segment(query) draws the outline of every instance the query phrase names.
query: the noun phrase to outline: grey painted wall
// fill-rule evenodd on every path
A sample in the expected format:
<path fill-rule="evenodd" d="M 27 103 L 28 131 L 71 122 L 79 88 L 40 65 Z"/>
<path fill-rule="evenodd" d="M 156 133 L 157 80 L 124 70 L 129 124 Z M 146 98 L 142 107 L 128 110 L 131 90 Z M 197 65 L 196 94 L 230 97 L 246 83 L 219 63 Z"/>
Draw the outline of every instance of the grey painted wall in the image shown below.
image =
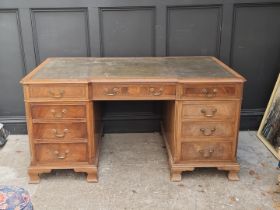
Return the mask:
<path fill-rule="evenodd" d="M 8 124 L 13 133 L 26 133 L 22 90 L 18 81 L 46 58 L 52 56 L 161 56 L 184 55 L 212 55 L 219 58 L 245 76 L 248 80 L 245 89 L 241 126 L 244 129 L 256 129 L 264 111 L 280 69 L 280 0 L 195 0 L 147 0 L 137 1 L 121 0 L 117 1 L 111 0 L 84 0 L 80 1 L 68 0 L 47 0 L 0 0 L 0 121 Z M 160 117 L 160 102 L 104 102 L 106 131 L 110 132 L 129 131 L 150 131 L 157 130 Z"/>

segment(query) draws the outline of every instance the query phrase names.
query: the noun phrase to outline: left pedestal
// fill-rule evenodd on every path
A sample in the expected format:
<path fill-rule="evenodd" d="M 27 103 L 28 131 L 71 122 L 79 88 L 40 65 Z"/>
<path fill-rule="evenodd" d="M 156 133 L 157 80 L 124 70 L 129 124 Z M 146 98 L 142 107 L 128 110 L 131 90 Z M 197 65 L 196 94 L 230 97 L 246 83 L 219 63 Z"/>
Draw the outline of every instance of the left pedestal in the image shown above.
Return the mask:
<path fill-rule="evenodd" d="M 43 89 L 40 85 L 24 86 L 25 102 L 31 158 L 31 162 L 28 171 L 30 179 L 30 183 L 39 183 L 40 179 L 40 174 L 45 173 L 49 173 L 55 169 L 72 169 L 76 172 L 82 172 L 87 173 L 87 182 L 97 182 L 98 150 L 99 139 L 101 138 L 101 127 L 98 120 L 99 110 L 92 101 L 88 101 L 87 85 L 75 85 L 63 85 L 45 85 Z"/>

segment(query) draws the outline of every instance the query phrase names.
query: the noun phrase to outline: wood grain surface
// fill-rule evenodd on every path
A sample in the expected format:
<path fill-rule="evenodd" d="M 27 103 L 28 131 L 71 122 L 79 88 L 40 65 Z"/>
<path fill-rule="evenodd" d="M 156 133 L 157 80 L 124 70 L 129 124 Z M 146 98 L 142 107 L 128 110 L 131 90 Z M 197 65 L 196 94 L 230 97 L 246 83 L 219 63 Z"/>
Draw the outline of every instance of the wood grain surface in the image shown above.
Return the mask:
<path fill-rule="evenodd" d="M 173 181 L 180 181 L 182 171 L 191 171 L 198 167 L 215 167 L 219 169 L 228 171 L 228 180 L 237 180 L 240 167 L 236 160 L 240 115 L 244 78 L 214 57 L 144 57 L 140 58 L 49 58 L 22 80 L 24 91 L 31 155 L 31 163 L 28 171 L 31 183 L 39 183 L 39 174 L 48 173 L 53 169 L 61 169 L 70 168 L 77 172 L 84 172 L 88 174 L 87 178 L 88 182 L 97 182 L 98 163 L 100 143 L 102 135 L 102 101 L 118 101 L 157 100 L 163 102 L 162 121 L 162 134 L 165 141 L 169 159 L 171 179 Z"/>

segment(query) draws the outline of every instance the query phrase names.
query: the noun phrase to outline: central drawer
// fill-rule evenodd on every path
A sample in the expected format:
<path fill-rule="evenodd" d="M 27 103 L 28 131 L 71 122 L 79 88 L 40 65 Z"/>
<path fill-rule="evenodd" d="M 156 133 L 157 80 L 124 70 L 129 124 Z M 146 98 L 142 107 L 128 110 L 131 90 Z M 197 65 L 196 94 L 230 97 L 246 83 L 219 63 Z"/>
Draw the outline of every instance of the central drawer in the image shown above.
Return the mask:
<path fill-rule="evenodd" d="M 139 99 L 150 99 L 148 98 L 155 100 L 160 99 L 158 100 L 167 99 L 175 99 L 176 95 L 176 85 L 168 84 L 93 84 L 92 87 L 92 98 L 96 100 L 119 100 L 124 99 L 128 100 Z"/>
<path fill-rule="evenodd" d="M 46 140 L 48 139 L 53 140 L 60 140 L 81 139 L 86 139 L 87 137 L 87 128 L 86 123 L 74 122 L 70 123 L 34 123 L 33 126 L 33 138 L 37 140 L 41 140 L 39 139 Z"/>
<path fill-rule="evenodd" d="M 87 160 L 87 146 L 86 144 L 78 143 L 73 143 L 69 144 L 37 144 L 36 147 L 36 160 L 40 162 L 86 162 Z"/>

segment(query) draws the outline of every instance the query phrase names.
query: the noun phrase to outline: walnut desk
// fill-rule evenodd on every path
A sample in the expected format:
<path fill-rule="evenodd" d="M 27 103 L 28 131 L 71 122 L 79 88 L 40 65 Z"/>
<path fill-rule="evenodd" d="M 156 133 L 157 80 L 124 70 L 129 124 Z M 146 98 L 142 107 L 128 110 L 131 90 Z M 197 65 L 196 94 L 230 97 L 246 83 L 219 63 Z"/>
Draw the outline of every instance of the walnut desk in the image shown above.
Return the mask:
<path fill-rule="evenodd" d="M 240 167 L 236 160 L 240 114 L 244 78 L 214 57 L 158 57 L 136 58 L 49 58 L 20 81 L 23 85 L 31 156 L 31 162 L 28 172 L 31 184 L 40 182 L 39 173 L 49 173 L 53 169 L 74 169 L 75 172 L 87 172 L 87 182 L 97 182 L 97 174 L 99 147 L 102 131 L 102 122 L 100 101 L 117 100 L 161 100 L 164 105 L 161 127 L 166 146 L 169 159 L 171 181 L 180 181 L 182 171 L 192 171 L 198 167 L 215 167 L 219 169 L 228 171 L 228 180 L 238 180 L 238 174 Z"/>

